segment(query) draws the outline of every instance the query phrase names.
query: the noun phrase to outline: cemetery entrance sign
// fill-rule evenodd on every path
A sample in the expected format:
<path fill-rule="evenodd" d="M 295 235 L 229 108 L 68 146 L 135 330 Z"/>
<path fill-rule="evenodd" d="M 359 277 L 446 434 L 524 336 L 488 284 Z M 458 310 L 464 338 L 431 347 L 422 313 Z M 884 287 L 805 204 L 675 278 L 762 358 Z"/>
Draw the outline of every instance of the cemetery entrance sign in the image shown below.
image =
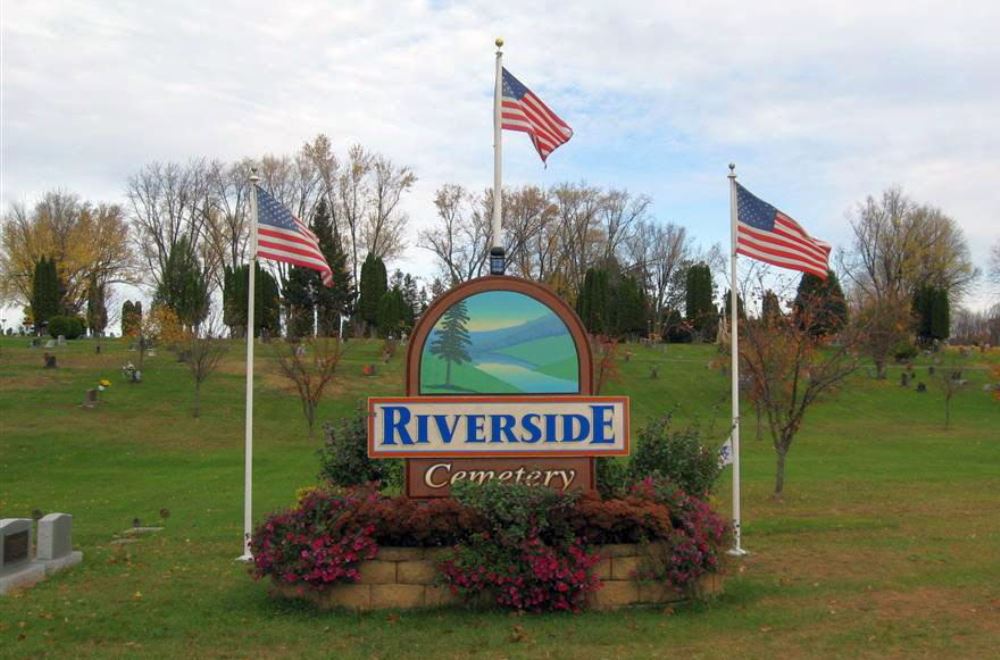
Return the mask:
<path fill-rule="evenodd" d="M 593 457 L 626 455 L 629 451 L 629 398 L 620 396 L 593 396 L 592 354 L 586 332 L 576 313 L 548 287 L 514 277 L 488 276 L 462 284 L 444 294 L 428 308 L 414 329 L 407 352 L 406 397 L 373 397 L 369 399 L 368 452 L 372 458 L 407 458 L 406 491 L 410 497 L 446 497 L 452 484 L 466 479 L 478 483 L 495 480 L 558 488 L 592 490 L 595 486 Z"/>

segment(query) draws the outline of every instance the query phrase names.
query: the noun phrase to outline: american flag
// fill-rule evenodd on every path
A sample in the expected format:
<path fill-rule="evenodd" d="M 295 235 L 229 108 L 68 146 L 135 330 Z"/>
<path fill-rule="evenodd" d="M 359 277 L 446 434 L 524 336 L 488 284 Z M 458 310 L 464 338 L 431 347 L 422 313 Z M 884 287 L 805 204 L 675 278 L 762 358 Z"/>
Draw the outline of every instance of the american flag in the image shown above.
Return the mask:
<path fill-rule="evenodd" d="M 525 132 L 529 134 L 541 159 L 545 162 L 549 154 L 572 137 L 573 131 L 565 122 L 556 115 L 532 92 L 505 69 L 502 69 L 502 90 L 501 125 L 503 129 Z"/>
<path fill-rule="evenodd" d="M 754 196 L 737 183 L 737 253 L 751 257 L 776 266 L 810 273 L 825 280 L 827 276 L 830 245 L 812 237 L 795 221 L 771 205 Z"/>
<path fill-rule="evenodd" d="M 328 287 L 332 287 L 333 283 L 332 271 L 320 249 L 318 238 L 310 229 L 263 189 L 257 186 L 258 257 L 269 259 L 315 270 L 320 272 L 323 284 Z"/>

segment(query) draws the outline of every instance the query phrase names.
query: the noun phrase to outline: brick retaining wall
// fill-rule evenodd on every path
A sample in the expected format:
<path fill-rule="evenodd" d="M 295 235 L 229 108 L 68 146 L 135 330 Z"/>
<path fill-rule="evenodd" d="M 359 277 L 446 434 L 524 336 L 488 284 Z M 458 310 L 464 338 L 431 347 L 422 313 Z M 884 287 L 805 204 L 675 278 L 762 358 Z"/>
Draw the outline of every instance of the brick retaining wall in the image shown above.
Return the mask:
<path fill-rule="evenodd" d="M 396 608 L 403 609 L 463 604 L 463 598 L 452 593 L 449 587 L 440 583 L 436 565 L 450 552 L 450 548 L 415 548 L 381 547 L 375 559 L 360 562 L 359 569 L 361 577 L 358 583 L 335 585 L 322 590 L 274 583 L 274 593 L 280 597 L 304 599 L 323 609 L 340 608 L 367 610 Z M 661 548 L 655 545 L 620 544 L 600 547 L 601 560 L 594 569 L 604 586 L 588 596 L 587 609 L 609 610 L 631 605 L 655 605 L 681 601 L 685 598 L 668 586 L 650 581 L 637 580 L 633 577 L 647 559 Z M 696 592 L 700 596 L 722 593 L 722 579 L 718 574 L 707 574 L 698 581 Z"/>

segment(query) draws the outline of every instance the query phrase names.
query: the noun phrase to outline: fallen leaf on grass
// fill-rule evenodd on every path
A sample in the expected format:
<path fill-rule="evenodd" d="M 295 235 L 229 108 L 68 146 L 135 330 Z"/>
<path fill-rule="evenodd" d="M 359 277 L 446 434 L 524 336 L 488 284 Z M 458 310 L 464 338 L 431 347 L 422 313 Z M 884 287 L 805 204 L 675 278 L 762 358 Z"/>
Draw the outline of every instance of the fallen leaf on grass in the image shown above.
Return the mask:
<path fill-rule="evenodd" d="M 136 591 L 132 596 L 133 600 L 140 600 L 142 599 L 142 595 L 140 591 Z"/>
<path fill-rule="evenodd" d="M 521 625 L 515 625 L 512 630 L 510 637 L 510 641 L 516 643 L 527 641 L 528 639 L 524 629 Z"/>

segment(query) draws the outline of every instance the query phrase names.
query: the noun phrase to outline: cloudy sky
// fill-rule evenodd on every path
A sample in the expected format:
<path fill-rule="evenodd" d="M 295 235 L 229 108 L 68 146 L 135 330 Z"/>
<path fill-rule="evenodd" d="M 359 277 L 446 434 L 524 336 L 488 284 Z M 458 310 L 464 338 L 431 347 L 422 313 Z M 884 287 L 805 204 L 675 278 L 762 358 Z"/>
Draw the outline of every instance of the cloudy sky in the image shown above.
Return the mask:
<path fill-rule="evenodd" d="M 727 164 L 733 160 L 746 187 L 799 220 L 813 234 L 843 247 L 848 237 L 845 214 L 866 196 L 898 184 L 915 199 L 941 207 L 962 225 L 978 265 L 984 266 L 989 245 L 997 240 L 1000 202 L 1000 4 L 994 1 L 684 2 L 366 2 L 358 0 L 274 2 L 2 0 L 2 203 L 33 200 L 45 190 L 60 186 L 91 200 L 122 201 L 125 178 L 146 162 L 203 156 L 225 159 L 293 151 L 320 131 L 331 136 L 340 154 L 357 141 L 415 169 L 420 181 L 407 203 L 412 233 L 433 217 L 432 192 L 446 181 L 481 189 L 492 183 L 493 39 L 505 37 L 505 65 L 575 129 L 573 141 L 553 153 L 545 170 L 525 135 L 505 133 L 504 184 L 514 185 L 582 181 L 651 195 L 656 218 L 685 225 L 704 244 L 728 241 Z M 401 266 L 426 275 L 426 253 L 412 246 Z M 982 290 L 970 302 L 977 306 L 989 297 Z"/>

